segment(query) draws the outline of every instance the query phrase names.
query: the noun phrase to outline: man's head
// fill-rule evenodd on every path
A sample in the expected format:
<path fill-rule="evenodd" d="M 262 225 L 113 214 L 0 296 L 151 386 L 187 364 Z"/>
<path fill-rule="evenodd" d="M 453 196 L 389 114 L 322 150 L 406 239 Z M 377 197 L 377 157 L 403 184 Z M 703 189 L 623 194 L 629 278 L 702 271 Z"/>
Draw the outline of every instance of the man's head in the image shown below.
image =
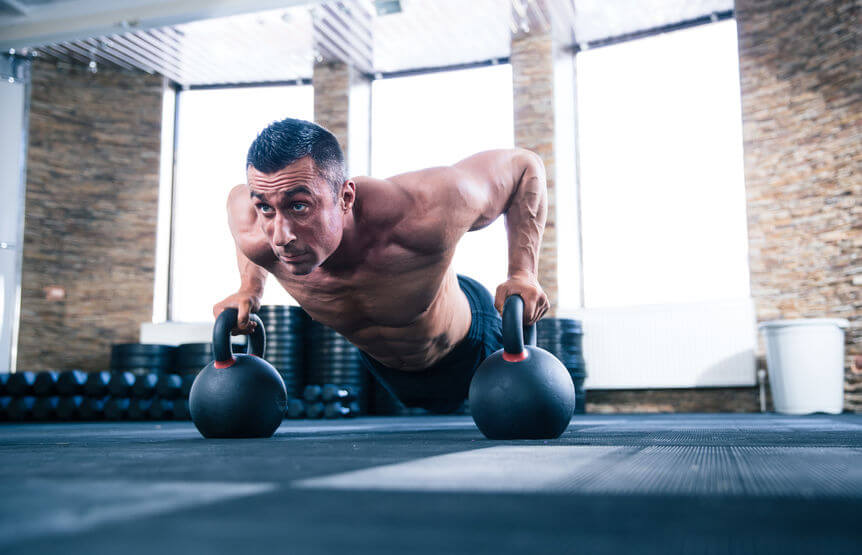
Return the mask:
<path fill-rule="evenodd" d="M 259 134 L 250 147 L 247 158 L 247 177 L 253 203 L 260 216 L 259 220 L 274 252 L 298 275 L 308 274 L 333 254 L 341 242 L 345 215 L 350 212 L 355 198 L 355 185 L 350 181 L 346 181 L 343 154 L 335 137 L 323 127 L 308 121 L 288 118 L 271 124 Z"/>

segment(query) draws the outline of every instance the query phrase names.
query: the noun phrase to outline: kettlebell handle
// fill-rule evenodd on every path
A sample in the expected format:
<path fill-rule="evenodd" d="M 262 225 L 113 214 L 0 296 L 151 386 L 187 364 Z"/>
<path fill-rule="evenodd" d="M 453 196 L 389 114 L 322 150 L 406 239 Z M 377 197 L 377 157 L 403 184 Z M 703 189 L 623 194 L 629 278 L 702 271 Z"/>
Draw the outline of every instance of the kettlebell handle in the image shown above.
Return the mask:
<path fill-rule="evenodd" d="M 524 301 L 520 295 L 515 294 L 508 296 L 504 304 L 502 319 L 502 340 L 505 353 L 516 355 L 523 353 L 525 344 L 533 346 L 536 346 L 536 325 L 532 324 L 524 330 L 523 323 Z"/>
<path fill-rule="evenodd" d="M 213 330 L 213 351 L 216 363 L 232 363 L 234 359 L 230 343 L 231 331 L 238 324 L 238 310 L 234 308 L 226 308 L 217 318 Z M 263 358 L 266 340 L 263 323 L 256 314 L 249 314 L 250 320 L 256 323 L 254 332 L 249 336 L 247 353 Z"/>

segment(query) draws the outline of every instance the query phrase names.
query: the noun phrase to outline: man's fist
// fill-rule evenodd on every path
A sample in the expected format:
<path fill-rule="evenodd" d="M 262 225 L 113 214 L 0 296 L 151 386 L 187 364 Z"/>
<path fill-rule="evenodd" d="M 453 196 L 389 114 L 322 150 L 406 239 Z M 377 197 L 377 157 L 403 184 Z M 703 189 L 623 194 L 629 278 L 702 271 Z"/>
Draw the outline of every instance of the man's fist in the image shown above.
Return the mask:
<path fill-rule="evenodd" d="M 526 276 L 513 276 L 497 287 L 495 298 L 495 306 L 502 316 L 503 308 L 506 298 L 514 294 L 520 295 L 524 302 L 524 327 L 531 325 L 540 320 L 550 307 L 548 298 L 535 278 Z"/>
<path fill-rule="evenodd" d="M 250 334 L 254 331 L 256 324 L 249 319 L 249 314 L 259 311 L 261 300 L 261 294 L 241 289 L 239 291 L 229 296 L 220 302 L 214 305 L 213 310 L 214 317 L 218 317 L 225 308 L 236 308 L 238 311 L 238 320 L 237 327 L 232 330 L 232 335 L 241 335 Z"/>

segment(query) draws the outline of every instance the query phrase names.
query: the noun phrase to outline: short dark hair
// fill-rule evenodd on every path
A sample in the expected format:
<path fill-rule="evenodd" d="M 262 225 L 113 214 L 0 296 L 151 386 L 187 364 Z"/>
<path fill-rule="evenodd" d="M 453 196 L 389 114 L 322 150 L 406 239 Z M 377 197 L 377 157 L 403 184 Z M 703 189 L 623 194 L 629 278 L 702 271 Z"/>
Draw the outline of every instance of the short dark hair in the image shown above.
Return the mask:
<path fill-rule="evenodd" d="M 304 157 L 311 156 L 319 174 L 330 184 L 333 194 L 336 198 L 346 177 L 346 172 L 343 152 L 334 135 L 323 127 L 312 122 L 293 118 L 288 118 L 272 123 L 259 133 L 250 146 L 247 157 L 247 164 L 264 173 L 274 173 Z"/>

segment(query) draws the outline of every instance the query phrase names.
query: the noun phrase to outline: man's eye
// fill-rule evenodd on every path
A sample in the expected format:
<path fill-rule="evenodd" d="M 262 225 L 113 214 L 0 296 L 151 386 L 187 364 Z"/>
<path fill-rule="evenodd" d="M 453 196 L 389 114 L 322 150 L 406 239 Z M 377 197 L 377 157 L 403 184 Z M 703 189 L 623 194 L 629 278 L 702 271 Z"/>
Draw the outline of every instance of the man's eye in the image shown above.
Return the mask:
<path fill-rule="evenodd" d="M 271 206 L 267 204 L 265 204 L 261 203 L 257 205 L 261 212 L 265 214 L 271 213 L 273 210 Z"/>
<path fill-rule="evenodd" d="M 293 203 L 292 206 L 293 209 L 298 212 L 302 212 L 307 211 L 308 206 L 304 203 Z M 302 207 L 302 209 L 298 209 L 295 207 Z"/>

